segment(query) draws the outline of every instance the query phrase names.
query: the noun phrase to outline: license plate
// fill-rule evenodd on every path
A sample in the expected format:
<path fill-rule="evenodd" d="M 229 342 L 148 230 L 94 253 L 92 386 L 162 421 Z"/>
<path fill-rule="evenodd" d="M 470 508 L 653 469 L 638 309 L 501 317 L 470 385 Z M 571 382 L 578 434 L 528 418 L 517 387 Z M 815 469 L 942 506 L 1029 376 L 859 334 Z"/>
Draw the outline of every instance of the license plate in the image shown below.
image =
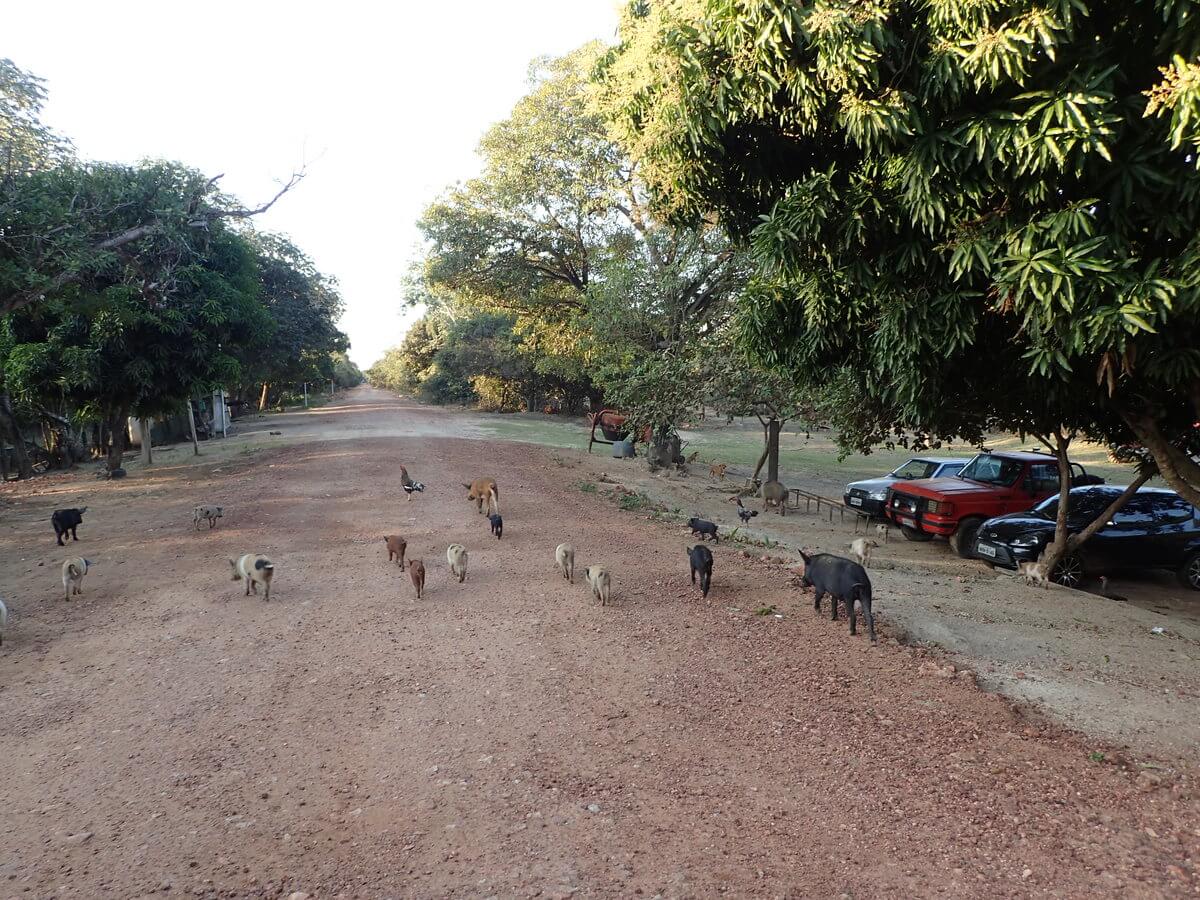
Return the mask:
<path fill-rule="evenodd" d="M 858 497 L 851 497 L 849 503 L 853 506 L 862 506 L 863 502 L 862 498 Z"/>
<path fill-rule="evenodd" d="M 915 520 L 909 518 L 903 517 L 897 517 L 900 524 L 911 528 L 915 528 L 916 524 Z"/>
<path fill-rule="evenodd" d="M 977 544 L 977 551 L 982 555 L 995 558 L 997 555 L 997 549 L 989 544 Z"/>

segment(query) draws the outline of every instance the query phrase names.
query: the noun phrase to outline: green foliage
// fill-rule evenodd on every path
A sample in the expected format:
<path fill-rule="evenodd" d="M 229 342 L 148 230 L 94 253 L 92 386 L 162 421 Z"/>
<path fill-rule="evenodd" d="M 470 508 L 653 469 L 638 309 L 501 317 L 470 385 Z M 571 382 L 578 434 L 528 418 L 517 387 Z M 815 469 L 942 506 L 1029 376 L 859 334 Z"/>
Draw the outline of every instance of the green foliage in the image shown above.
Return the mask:
<path fill-rule="evenodd" d="M 134 166 L 79 162 L 68 144 L 41 124 L 39 115 L 45 96 L 40 80 L 0 59 L 0 393 L 1 431 L 11 434 L 18 425 L 7 412 L 9 396 L 24 419 L 34 419 L 48 409 L 84 420 L 103 419 L 114 439 L 109 464 L 119 464 L 125 417 L 174 413 L 197 391 L 250 379 L 265 381 L 333 378 L 349 386 L 362 377 L 345 356 L 346 340 L 334 325 L 343 308 L 335 285 L 287 240 L 233 227 L 262 210 L 246 210 L 217 190 L 217 180 L 173 162 L 149 161 Z"/>
<path fill-rule="evenodd" d="M 250 234 L 246 236 L 255 251 L 259 299 L 269 314 L 274 326 L 264 338 L 253 345 L 243 359 L 245 383 L 294 383 L 323 381 L 335 377 L 337 353 L 348 364 L 344 355 L 349 343 L 335 325 L 344 308 L 335 280 L 319 272 L 311 260 L 287 239 L 278 235 Z M 347 368 L 343 374 L 354 377 Z"/>
<path fill-rule="evenodd" d="M 39 117 L 46 98 L 43 80 L 17 67 L 10 59 L 0 58 L 0 184 L 10 185 L 12 180 L 36 170 L 46 168 L 71 158 L 70 144 L 42 123 Z M 0 204 L 0 220 L 4 219 L 10 210 Z"/>
<path fill-rule="evenodd" d="M 236 235 L 226 232 L 210 236 L 206 253 L 172 270 L 170 297 L 148 297 L 118 277 L 96 278 L 74 288 L 69 295 L 51 298 L 6 316 L 5 329 L 11 340 L 5 355 L 4 376 L 8 391 L 30 412 L 49 400 L 63 402 L 81 418 L 121 422 L 127 415 L 150 416 L 174 412 L 199 388 L 236 380 L 241 370 L 238 356 L 271 329 L 270 318 L 257 302 L 254 256 L 246 242 Z"/>
<path fill-rule="evenodd" d="M 644 190 L 633 165 L 617 146 L 596 103 L 589 77 L 603 48 L 592 43 L 560 59 L 537 61 L 531 71 L 530 92 L 518 102 L 509 117 L 489 130 L 479 148 L 485 164 L 481 176 L 454 188 L 428 209 L 420 224 L 432 248 L 425 269 L 426 289 L 461 309 L 507 314 L 533 367 L 568 403 L 585 394 L 598 401 L 600 390 L 635 360 L 675 343 L 684 331 L 714 327 L 728 315 L 728 301 L 745 277 L 747 258 L 731 252 L 723 233 L 715 227 L 674 229 L 654 220 L 646 208 Z"/>
<path fill-rule="evenodd" d="M 352 362 L 344 351 L 335 351 L 331 356 L 334 383 L 338 389 L 348 389 L 360 385 L 366 380 L 364 374 L 356 364 Z"/>
<path fill-rule="evenodd" d="M 1188 4 L 1149 0 L 1104 5 L 1026 0 L 822 0 L 802 5 L 750 0 L 630 3 L 623 15 L 620 44 L 601 63 L 604 104 L 664 214 L 684 223 L 716 218 L 752 249 L 757 273 L 738 316 L 742 339 L 763 362 L 807 382 L 836 372 L 853 425 L 845 433 L 861 446 L 905 434 L 976 437 L 991 425 L 1042 434 L 1064 425 L 1116 443 L 1136 438 L 1147 446 L 1172 484 L 1200 502 L 1200 468 L 1191 461 L 1200 409 L 1200 173 L 1196 166 L 1197 54 L 1200 26 Z"/>

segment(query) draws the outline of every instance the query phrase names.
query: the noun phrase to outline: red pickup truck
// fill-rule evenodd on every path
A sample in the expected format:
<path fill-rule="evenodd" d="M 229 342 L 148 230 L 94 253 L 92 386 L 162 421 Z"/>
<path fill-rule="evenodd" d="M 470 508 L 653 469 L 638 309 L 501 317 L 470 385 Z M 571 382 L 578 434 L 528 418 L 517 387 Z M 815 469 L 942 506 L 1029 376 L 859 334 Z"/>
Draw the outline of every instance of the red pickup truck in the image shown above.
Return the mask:
<path fill-rule="evenodd" d="M 998 451 L 979 453 L 955 476 L 897 483 L 890 489 L 886 501 L 886 515 L 898 524 L 907 540 L 927 541 L 936 536 L 945 536 L 959 555 L 967 559 L 973 555 L 976 533 L 984 520 L 1007 513 L 1024 511 L 1059 491 L 1057 460 L 1047 454 L 1022 451 Z M 1072 463 L 1072 486 L 1103 483 L 1103 479 L 1090 475 L 1078 464 Z"/>

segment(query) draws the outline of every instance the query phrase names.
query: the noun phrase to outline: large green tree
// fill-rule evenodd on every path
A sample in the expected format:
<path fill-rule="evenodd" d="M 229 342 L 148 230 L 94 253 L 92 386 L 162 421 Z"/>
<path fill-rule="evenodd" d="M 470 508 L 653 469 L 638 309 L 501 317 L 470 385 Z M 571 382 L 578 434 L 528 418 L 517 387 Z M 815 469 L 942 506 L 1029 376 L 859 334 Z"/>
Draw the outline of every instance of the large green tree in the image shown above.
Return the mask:
<path fill-rule="evenodd" d="M 1158 0 L 1093 3 L 1022 0 L 823 0 L 799 5 L 747 0 L 646 1 L 627 6 L 619 46 L 605 62 L 606 103 L 663 212 L 685 222 L 716 215 L 734 236 L 751 244 L 761 278 L 744 303 L 745 338 L 770 363 L 806 376 L 845 366 L 857 376 L 856 434 L 870 441 L 897 432 L 975 437 L 997 423 L 1040 435 L 1084 433 L 1114 442 L 1140 441 L 1173 488 L 1200 504 L 1195 422 L 1200 416 L 1200 219 L 1195 66 L 1200 30 L 1192 4 Z"/>
<path fill-rule="evenodd" d="M 130 416 L 148 417 L 176 412 L 198 388 L 235 380 L 240 372 L 238 356 L 269 333 L 272 321 L 257 300 L 255 254 L 242 238 L 222 228 L 211 234 L 204 253 L 171 267 L 169 291 L 151 297 L 118 275 L 73 284 L 71 290 L 9 315 L 4 322 L 9 341 L 3 373 L 13 398 L 35 410 L 50 397 L 61 401 L 81 419 L 103 421 L 109 435 L 108 467 L 118 468 L 125 447 L 126 423 Z"/>
<path fill-rule="evenodd" d="M 661 344 L 676 340 L 685 323 L 703 321 L 719 313 L 744 276 L 745 260 L 733 253 L 719 228 L 673 228 L 652 217 L 636 167 L 618 148 L 595 101 L 590 75 L 603 47 L 592 43 L 562 58 L 536 62 L 531 72 L 531 91 L 517 103 L 510 117 L 490 129 L 479 146 L 484 165 L 481 175 L 451 190 L 427 211 L 420 224 L 431 245 L 425 277 L 434 288 L 454 292 L 458 301 L 514 316 L 515 331 L 528 337 L 539 373 L 589 388 L 594 400 L 601 393 L 594 386 L 598 349 L 623 338 L 619 331 L 598 333 L 593 301 L 598 292 L 601 306 L 610 306 L 615 293 L 627 290 L 630 305 L 656 304 L 665 312 L 653 316 L 665 331 L 654 339 Z"/>
<path fill-rule="evenodd" d="M 270 315 L 274 326 L 264 340 L 246 348 L 243 364 L 243 382 L 262 385 L 260 407 L 266 407 L 270 385 L 274 383 L 296 384 L 330 379 L 335 373 L 334 353 L 343 352 L 349 347 L 346 337 L 336 326 L 344 307 L 336 281 L 318 270 L 312 260 L 287 239 L 278 235 L 250 234 L 248 238 L 255 253 L 260 300 Z"/>

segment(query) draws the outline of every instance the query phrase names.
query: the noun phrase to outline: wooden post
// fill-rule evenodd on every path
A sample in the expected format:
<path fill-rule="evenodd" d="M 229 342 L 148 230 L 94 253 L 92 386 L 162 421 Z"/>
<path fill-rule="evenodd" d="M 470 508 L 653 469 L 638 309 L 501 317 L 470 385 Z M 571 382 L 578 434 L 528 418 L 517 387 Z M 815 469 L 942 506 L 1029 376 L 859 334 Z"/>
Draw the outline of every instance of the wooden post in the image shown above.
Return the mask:
<path fill-rule="evenodd" d="M 304 382 L 303 386 L 304 398 L 304 407 L 307 409 L 309 405 L 308 399 L 307 382 Z"/>
<path fill-rule="evenodd" d="M 141 455 L 143 464 L 147 466 L 152 465 L 152 456 L 150 426 L 150 419 L 146 418 L 138 419 L 141 432 Z"/>
<path fill-rule="evenodd" d="M 186 402 L 188 418 L 190 429 L 191 438 L 193 445 L 194 455 L 199 456 L 198 442 L 194 414 L 192 407 L 191 397 Z"/>

